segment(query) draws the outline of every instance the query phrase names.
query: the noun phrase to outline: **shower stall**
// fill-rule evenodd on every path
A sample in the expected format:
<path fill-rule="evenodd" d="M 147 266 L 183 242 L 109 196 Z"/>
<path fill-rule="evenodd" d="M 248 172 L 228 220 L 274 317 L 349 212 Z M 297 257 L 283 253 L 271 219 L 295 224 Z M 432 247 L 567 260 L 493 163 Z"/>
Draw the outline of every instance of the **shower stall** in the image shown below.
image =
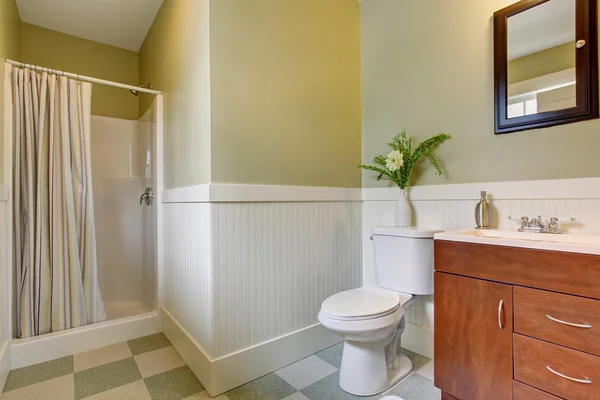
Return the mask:
<path fill-rule="evenodd" d="M 18 297 L 20 280 L 18 270 L 10 269 L 13 333 L 11 367 L 17 368 L 112 344 L 157 332 L 159 328 L 158 308 L 159 236 L 160 195 L 162 184 L 162 94 L 143 85 L 138 88 L 24 64 L 7 60 L 5 75 L 5 90 L 11 90 L 10 75 L 20 68 L 33 72 L 50 74 L 75 80 L 119 87 L 137 96 L 140 92 L 156 96 L 152 104 L 139 120 L 129 120 L 89 115 L 91 166 L 91 187 L 97 269 L 97 280 L 106 318 L 101 321 L 60 331 L 20 338 L 17 327 L 19 323 Z M 8 225 L 20 212 L 9 205 L 16 189 L 11 182 L 13 165 L 20 162 L 18 152 L 6 150 L 14 147 L 14 139 L 5 128 L 11 125 L 5 121 L 4 149 L 5 147 L 4 174 L 9 199 L 6 216 Z M 14 249 L 12 238 L 6 237 L 6 249 Z M 9 256 L 14 262 L 15 250 Z M 10 105 L 5 105 L 5 116 Z"/>
<path fill-rule="evenodd" d="M 134 121 L 103 117 L 92 116 L 91 123 L 92 180 L 94 189 L 94 196 L 99 282 L 108 321 L 154 311 L 156 307 L 157 281 L 156 206 L 155 192 L 157 187 L 156 174 L 156 103 L 139 120 Z M 151 196 L 149 200 L 140 198 L 147 193 Z"/>

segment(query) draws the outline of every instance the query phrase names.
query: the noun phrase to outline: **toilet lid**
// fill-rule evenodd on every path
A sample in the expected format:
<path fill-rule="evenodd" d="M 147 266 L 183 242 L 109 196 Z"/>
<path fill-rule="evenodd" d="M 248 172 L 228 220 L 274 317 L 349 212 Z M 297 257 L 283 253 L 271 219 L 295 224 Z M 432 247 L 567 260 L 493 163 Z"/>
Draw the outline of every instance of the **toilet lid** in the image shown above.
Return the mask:
<path fill-rule="evenodd" d="M 332 318 L 351 319 L 366 319 L 386 315 L 398 309 L 401 304 L 401 298 L 400 293 L 382 288 L 377 288 L 365 287 L 346 291 L 338 293 L 326 299 L 322 304 L 322 310 Z"/>

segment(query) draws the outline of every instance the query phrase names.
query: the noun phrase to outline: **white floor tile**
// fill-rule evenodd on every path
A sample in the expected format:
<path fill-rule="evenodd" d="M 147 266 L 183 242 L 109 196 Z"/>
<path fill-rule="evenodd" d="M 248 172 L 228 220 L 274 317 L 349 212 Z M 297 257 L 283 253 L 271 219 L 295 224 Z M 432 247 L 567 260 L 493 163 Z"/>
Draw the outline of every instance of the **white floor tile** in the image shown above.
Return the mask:
<path fill-rule="evenodd" d="M 104 347 L 81 353 L 75 354 L 73 358 L 74 364 L 74 371 L 77 372 L 124 359 L 133 356 L 127 343 L 128 342 L 123 342 L 117 344 Z"/>
<path fill-rule="evenodd" d="M 316 356 L 311 356 L 296 363 L 276 371 L 277 376 L 278 375 L 296 389 L 300 390 L 338 371 L 337 369 L 330 364 Z"/>
<path fill-rule="evenodd" d="M 141 354 L 134 357 L 142 377 L 145 378 L 159 374 L 185 365 L 185 363 L 173 347 L 169 346 L 164 348 Z"/>
<path fill-rule="evenodd" d="M 434 361 L 432 360 L 426 364 L 418 370 L 416 372 L 421 375 L 428 379 L 433 380 L 434 380 Z"/>

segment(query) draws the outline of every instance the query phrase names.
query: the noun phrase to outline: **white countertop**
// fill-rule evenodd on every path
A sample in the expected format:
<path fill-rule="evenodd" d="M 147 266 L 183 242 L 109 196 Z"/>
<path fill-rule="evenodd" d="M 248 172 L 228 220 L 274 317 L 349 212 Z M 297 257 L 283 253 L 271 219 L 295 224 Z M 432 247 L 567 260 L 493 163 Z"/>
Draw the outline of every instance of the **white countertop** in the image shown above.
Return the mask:
<path fill-rule="evenodd" d="M 600 235 L 572 234 L 567 234 L 523 233 L 516 230 L 502 230 L 490 229 L 488 230 L 474 230 L 452 231 L 437 233 L 433 236 L 435 240 L 441 240 L 512 247 L 577 253 L 597 255 L 600 255 Z"/>

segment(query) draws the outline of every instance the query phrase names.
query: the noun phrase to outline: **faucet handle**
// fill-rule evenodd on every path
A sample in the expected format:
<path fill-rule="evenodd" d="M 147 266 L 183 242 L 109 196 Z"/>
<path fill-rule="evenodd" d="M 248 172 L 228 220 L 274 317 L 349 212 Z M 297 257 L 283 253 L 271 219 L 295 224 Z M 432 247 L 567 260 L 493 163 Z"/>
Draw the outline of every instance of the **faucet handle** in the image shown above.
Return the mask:
<path fill-rule="evenodd" d="M 550 223 L 548 227 L 549 229 L 554 230 L 559 230 L 559 222 L 562 223 L 568 223 L 576 221 L 576 219 L 572 217 L 551 217 L 550 219 Z"/>
<path fill-rule="evenodd" d="M 529 218 L 526 216 L 517 217 L 509 216 L 508 219 L 512 221 L 519 222 L 520 222 L 522 227 L 527 227 L 529 224 Z"/>
<path fill-rule="evenodd" d="M 557 222 L 566 223 L 575 222 L 576 220 L 576 218 L 572 217 L 552 217 L 551 220 L 553 219 L 557 221 Z"/>

